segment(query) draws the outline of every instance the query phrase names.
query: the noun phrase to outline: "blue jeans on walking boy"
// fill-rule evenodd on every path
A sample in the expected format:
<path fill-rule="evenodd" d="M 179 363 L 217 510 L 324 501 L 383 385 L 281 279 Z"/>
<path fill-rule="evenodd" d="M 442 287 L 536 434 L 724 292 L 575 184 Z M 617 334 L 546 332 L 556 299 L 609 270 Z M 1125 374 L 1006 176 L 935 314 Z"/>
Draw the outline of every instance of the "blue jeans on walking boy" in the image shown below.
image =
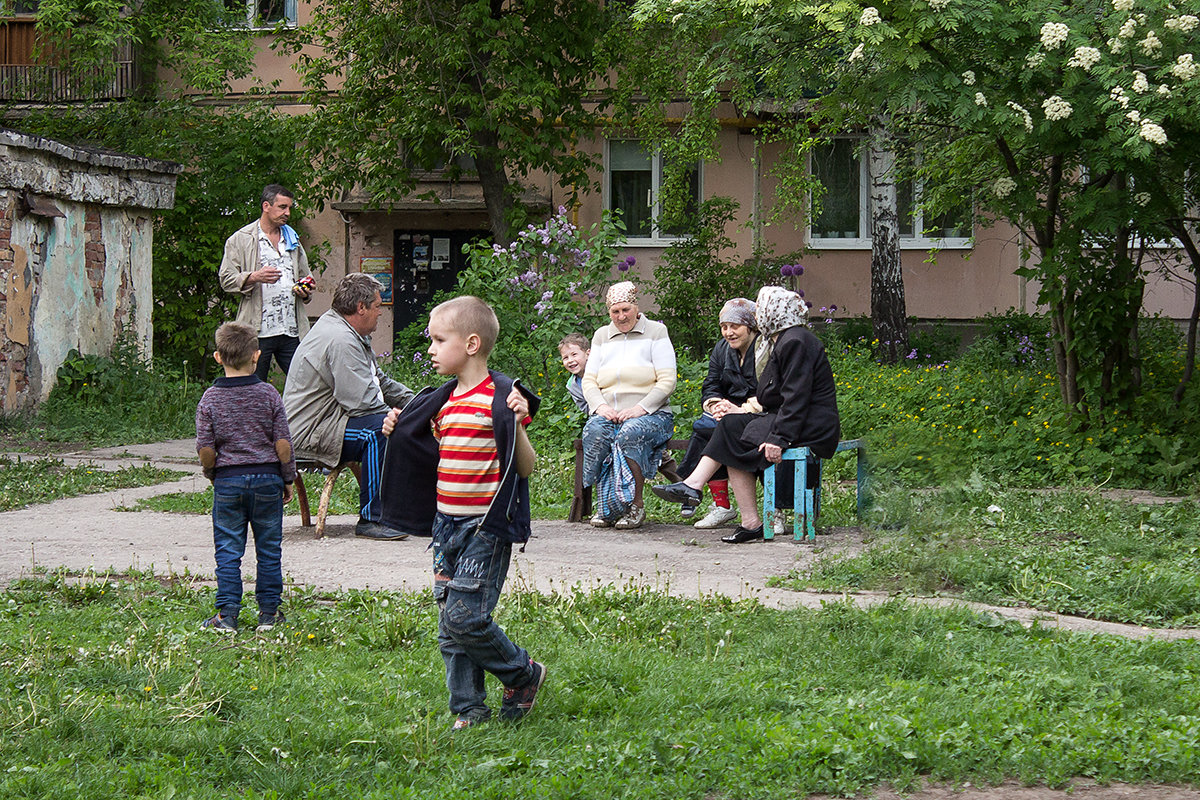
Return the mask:
<path fill-rule="evenodd" d="M 278 474 L 256 474 L 215 478 L 214 483 L 213 521 L 217 584 L 216 603 L 218 610 L 232 609 L 232 614 L 240 609 L 243 591 L 241 572 L 241 562 L 246 548 L 248 527 L 253 530 L 257 563 L 256 594 L 259 612 L 275 613 L 280 603 L 282 588 L 281 551 L 284 481 Z"/>
<path fill-rule="evenodd" d="M 446 666 L 446 681 L 450 696 L 450 710 L 460 716 L 479 719 L 489 716 L 484 683 L 485 671 L 493 674 L 507 687 L 525 686 L 537 677 L 527 651 L 514 644 L 492 618 L 509 568 L 512 545 L 478 529 L 481 518 L 448 516 L 438 511 L 433 526 L 433 543 L 434 596 L 439 608 L 438 641 Z"/>

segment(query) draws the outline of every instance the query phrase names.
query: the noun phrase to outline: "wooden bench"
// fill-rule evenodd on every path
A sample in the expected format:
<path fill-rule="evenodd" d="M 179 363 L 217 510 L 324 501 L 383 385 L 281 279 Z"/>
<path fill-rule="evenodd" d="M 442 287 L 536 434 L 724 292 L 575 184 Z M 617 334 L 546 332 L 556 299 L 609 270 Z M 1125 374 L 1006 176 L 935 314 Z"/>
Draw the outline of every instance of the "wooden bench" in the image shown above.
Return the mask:
<path fill-rule="evenodd" d="M 819 480 L 814 490 L 807 488 L 809 447 L 796 447 L 783 451 L 781 464 L 792 461 L 794 472 L 794 541 L 802 541 L 806 532 L 810 541 L 815 541 L 815 518 L 819 510 L 820 494 Z M 859 439 L 840 441 L 834 454 L 854 450 L 857 456 L 857 492 L 856 505 L 857 513 L 861 518 L 866 501 L 867 481 L 867 465 L 864 442 Z M 776 507 L 775 492 L 776 484 L 775 465 L 771 465 L 764 471 L 763 515 L 764 525 L 764 538 L 769 540 L 774 537 L 769 521 Z M 801 519 L 806 523 L 802 533 Z"/>
<path fill-rule="evenodd" d="M 359 462 L 342 462 L 326 474 L 319 501 L 315 534 L 314 538 L 323 538 L 330 499 L 337 479 L 344 468 L 349 468 L 361 487 L 361 467 Z M 303 476 L 305 470 L 312 472 L 324 469 L 323 465 L 310 461 L 298 461 L 296 480 L 294 486 L 301 517 L 301 527 L 309 527 L 312 523 L 308 498 Z"/>
<path fill-rule="evenodd" d="M 574 440 L 574 489 L 572 503 L 568 518 L 568 522 L 586 522 L 592 516 L 592 487 L 583 485 L 583 447 L 582 440 L 578 438 Z M 665 447 L 671 451 L 686 451 L 690 443 L 690 439 L 670 439 Z M 672 481 L 678 480 L 678 475 L 669 474 L 672 462 L 668 461 L 658 468 Z M 664 472 L 664 466 L 669 470 Z"/>

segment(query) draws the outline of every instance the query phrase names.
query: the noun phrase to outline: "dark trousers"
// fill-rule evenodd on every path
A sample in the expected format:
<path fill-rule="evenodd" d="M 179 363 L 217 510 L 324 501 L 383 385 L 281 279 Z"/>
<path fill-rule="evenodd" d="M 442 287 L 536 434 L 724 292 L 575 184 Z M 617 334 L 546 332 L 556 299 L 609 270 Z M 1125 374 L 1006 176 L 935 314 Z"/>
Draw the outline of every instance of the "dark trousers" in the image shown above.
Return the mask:
<path fill-rule="evenodd" d="M 260 354 L 255 373 L 261 380 L 266 381 L 270 370 L 273 355 L 284 375 L 288 373 L 292 359 L 300 341 L 298 337 L 279 335 L 280 336 L 259 337 L 258 342 Z"/>

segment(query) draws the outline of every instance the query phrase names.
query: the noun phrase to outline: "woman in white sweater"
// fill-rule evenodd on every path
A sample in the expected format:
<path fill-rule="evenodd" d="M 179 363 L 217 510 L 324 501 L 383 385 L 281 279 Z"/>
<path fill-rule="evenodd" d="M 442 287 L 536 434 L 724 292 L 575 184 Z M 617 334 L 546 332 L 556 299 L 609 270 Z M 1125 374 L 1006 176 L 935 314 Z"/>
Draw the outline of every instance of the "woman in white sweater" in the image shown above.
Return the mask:
<path fill-rule="evenodd" d="M 583 431 L 585 485 L 597 487 L 597 512 L 590 521 L 596 527 L 638 528 L 646 520 L 642 496 L 645 477 L 656 471 L 661 450 L 673 434 L 674 420 L 668 401 L 677 381 L 675 352 L 664 324 L 650 320 L 640 313 L 636 287 L 628 281 L 613 285 L 605 296 L 611 323 L 597 330 L 592 339 L 591 351 L 581 385 L 591 413 Z"/>

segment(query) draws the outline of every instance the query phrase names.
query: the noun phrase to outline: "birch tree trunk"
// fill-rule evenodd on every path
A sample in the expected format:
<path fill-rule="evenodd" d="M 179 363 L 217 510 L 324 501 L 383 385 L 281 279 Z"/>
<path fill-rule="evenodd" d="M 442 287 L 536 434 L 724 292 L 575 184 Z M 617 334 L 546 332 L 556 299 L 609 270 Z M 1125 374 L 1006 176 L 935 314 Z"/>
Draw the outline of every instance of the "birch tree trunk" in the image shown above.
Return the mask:
<path fill-rule="evenodd" d="M 897 364 L 909 351 L 905 295 L 901 265 L 896 178 L 896 144 L 886 117 L 877 120 L 871 132 L 869 152 L 869 205 L 872 246 L 871 275 L 871 316 L 877 356 L 882 363 Z"/>

